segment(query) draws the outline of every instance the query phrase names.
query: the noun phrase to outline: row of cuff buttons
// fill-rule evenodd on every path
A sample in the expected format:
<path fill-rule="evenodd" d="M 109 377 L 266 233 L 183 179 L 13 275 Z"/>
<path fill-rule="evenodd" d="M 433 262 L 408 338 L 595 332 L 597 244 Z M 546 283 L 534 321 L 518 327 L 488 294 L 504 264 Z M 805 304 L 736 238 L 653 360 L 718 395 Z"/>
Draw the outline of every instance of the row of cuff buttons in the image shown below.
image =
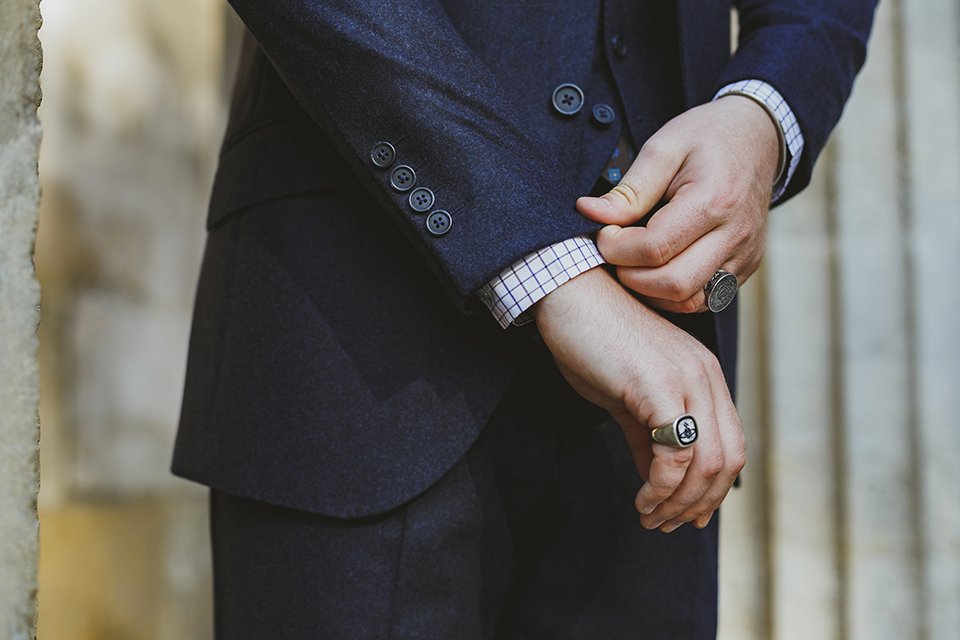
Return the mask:
<path fill-rule="evenodd" d="M 391 186 L 398 192 L 403 193 L 410 191 L 408 202 L 411 208 L 418 213 L 424 213 L 432 209 L 435 202 L 435 197 L 432 191 L 425 187 L 414 188 L 417 178 L 414 169 L 408 165 L 401 164 L 393 168 L 389 178 Z M 371 152 L 371 159 L 376 168 L 387 169 L 394 165 L 396 158 L 396 150 L 390 142 L 380 141 L 375 146 Z M 439 209 L 431 212 L 426 219 L 426 227 L 429 233 L 435 236 L 444 236 L 452 226 L 452 216 L 444 210 Z"/>
<path fill-rule="evenodd" d="M 552 103 L 556 111 L 565 116 L 573 116 L 581 110 L 585 101 L 584 94 L 580 87 L 572 83 L 565 83 L 558 86 L 553 92 Z M 599 103 L 592 108 L 593 121 L 602 126 L 609 126 L 615 119 L 615 113 L 612 107 L 603 103 Z"/>

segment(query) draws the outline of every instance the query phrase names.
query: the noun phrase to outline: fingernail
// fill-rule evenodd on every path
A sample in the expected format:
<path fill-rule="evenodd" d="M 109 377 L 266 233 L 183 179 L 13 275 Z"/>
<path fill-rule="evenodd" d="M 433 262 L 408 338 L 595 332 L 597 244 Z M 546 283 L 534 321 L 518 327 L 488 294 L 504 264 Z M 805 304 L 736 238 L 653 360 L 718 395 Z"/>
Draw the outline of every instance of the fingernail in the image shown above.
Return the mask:
<path fill-rule="evenodd" d="M 641 514 L 646 515 L 648 515 L 653 512 L 656 506 L 657 505 L 649 505 L 645 507 L 644 507 L 639 510 Z"/>
<path fill-rule="evenodd" d="M 651 530 L 656 529 L 663 525 L 664 521 L 661 520 L 651 524 L 645 527 Z"/>
<path fill-rule="evenodd" d="M 680 527 L 684 523 L 675 523 L 677 524 L 672 524 L 665 526 L 660 529 L 662 533 L 668 534 L 674 531 Z"/>

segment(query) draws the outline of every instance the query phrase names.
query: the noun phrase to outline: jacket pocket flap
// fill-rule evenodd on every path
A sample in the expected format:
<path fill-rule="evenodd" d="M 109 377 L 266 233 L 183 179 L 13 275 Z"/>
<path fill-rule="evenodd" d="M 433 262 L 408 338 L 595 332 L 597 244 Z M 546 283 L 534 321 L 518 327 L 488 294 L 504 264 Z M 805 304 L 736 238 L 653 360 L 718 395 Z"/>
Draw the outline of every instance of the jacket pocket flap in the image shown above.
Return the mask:
<path fill-rule="evenodd" d="M 263 202 L 288 196 L 332 189 L 342 185 L 350 179 L 351 175 L 345 163 L 329 141 L 309 118 L 291 116 L 261 124 L 247 129 L 225 143 L 220 159 L 212 191 L 207 220 L 207 230 L 213 229 L 234 213 Z"/>

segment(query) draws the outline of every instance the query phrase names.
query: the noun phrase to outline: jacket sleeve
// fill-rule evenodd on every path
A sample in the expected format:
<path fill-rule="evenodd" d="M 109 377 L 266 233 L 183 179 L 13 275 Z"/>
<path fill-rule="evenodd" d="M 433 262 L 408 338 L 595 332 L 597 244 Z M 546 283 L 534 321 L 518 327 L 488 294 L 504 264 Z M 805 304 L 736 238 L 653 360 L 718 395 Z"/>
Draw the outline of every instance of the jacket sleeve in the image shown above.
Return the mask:
<path fill-rule="evenodd" d="M 779 202 L 783 202 L 800 191 L 809 183 L 814 163 L 822 150 L 831 131 L 838 121 L 852 89 L 854 78 L 864 63 L 877 0 L 736 0 L 739 13 L 740 31 L 738 48 L 717 83 L 717 88 L 748 78 L 766 81 L 781 93 L 798 119 L 805 143 L 800 162 L 786 192 Z"/>
<path fill-rule="evenodd" d="M 575 195 L 555 164 L 538 154 L 537 134 L 523 129 L 510 117 L 516 111 L 494 77 L 463 42 L 436 0 L 409 0 L 405 2 L 335 0 L 229 0 L 298 101 L 338 149 L 369 192 L 376 197 L 425 258 L 450 293 L 461 303 L 505 266 L 536 249 L 597 228 L 574 210 Z M 429 187 L 436 194 L 433 208 L 449 212 L 451 224 L 431 228 L 429 216 L 414 211 L 407 200 L 411 193 L 391 186 L 391 174 L 400 164 L 412 168 L 418 184 Z M 370 155 L 381 140 L 395 148 L 395 158 L 390 167 L 380 168 Z"/>

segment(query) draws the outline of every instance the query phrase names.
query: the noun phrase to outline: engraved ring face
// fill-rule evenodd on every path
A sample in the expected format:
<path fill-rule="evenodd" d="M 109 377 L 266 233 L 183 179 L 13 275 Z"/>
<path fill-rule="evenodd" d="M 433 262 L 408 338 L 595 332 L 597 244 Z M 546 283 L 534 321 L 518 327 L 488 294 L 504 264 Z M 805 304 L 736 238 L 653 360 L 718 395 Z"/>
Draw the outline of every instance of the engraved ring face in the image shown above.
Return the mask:
<path fill-rule="evenodd" d="M 718 270 L 705 287 L 705 291 L 709 310 L 715 313 L 722 311 L 732 302 L 736 295 L 738 290 L 738 281 L 735 275 L 723 270 Z"/>
<path fill-rule="evenodd" d="M 678 442 L 683 446 L 688 446 L 693 444 L 696 440 L 698 436 L 698 432 L 696 423 L 692 416 L 686 415 L 677 420 L 676 424 L 677 436 Z"/>
<path fill-rule="evenodd" d="M 689 414 L 684 414 L 679 416 L 671 422 L 654 429 L 651 433 L 652 440 L 661 444 L 677 448 L 685 448 L 694 444 L 698 437 L 698 428 L 695 419 Z"/>

